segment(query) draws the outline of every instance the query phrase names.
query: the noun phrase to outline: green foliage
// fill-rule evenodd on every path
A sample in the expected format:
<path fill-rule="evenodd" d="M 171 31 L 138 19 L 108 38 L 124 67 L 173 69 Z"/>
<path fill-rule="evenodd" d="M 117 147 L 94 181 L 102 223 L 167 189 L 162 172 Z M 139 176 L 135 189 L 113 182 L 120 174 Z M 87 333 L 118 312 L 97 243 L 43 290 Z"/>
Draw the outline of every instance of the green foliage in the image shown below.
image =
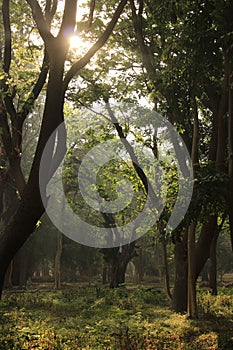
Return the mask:
<path fill-rule="evenodd" d="M 114 290 L 100 289 L 100 294 L 96 296 L 96 285 L 83 287 L 66 288 L 59 291 L 13 294 L 5 294 L 1 303 L 0 320 L 0 349 L 12 349 L 16 350 L 29 349 L 60 349 L 64 350 L 73 349 L 140 350 L 144 349 L 151 350 L 186 350 L 190 349 L 199 350 L 229 350 L 233 343 L 232 335 L 230 331 L 232 307 L 232 289 L 224 290 L 216 299 L 203 291 L 199 292 L 199 303 L 204 313 L 199 322 L 187 320 L 183 316 L 172 313 L 167 307 L 163 294 L 159 290 L 144 287 L 128 290 L 124 286 Z M 219 321 L 212 320 L 212 316 L 217 316 Z M 205 319 L 207 314 L 210 319 Z"/>
<path fill-rule="evenodd" d="M 233 292 L 232 288 L 227 287 L 229 288 L 224 287 L 226 288 L 222 288 L 217 296 L 212 296 L 211 293 L 202 291 L 199 294 L 199 302 L 200 306 L 204 313 L 210 316 L 219 317 L 223 316 L 227 317 L 231 317 L 233 310 Z"/>
<path fill-rule="evenodd" d="M 225 201 L 227 195 L 229 179 L 226 173 L 216 171 L 214 165 L 210 163 L 202 166 L 197 170 L 196 174 L 194 190 L 193 197 L 190 210 L 194 213 L 196 213 L 196 215 L 203 223 L 209 215 L 215 215 L 219 213 L 224 212 L 226 208 Z"/>

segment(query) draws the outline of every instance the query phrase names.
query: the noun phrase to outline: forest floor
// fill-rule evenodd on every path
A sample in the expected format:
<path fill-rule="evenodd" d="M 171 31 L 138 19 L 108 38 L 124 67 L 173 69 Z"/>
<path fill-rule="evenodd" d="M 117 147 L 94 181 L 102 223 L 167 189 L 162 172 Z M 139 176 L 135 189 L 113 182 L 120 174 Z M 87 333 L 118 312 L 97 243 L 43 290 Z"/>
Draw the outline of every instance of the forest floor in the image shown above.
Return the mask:
<path fill-rule="evenodd" d="M 90 284 L 85 286 L 66 286 L 58 291 L 42 288 L 36 288 L 20 293 L 16 291 L 5 291 L 0 305 L 0 349 L 6 350 L 15 349 L 19 350 L 30 349 L 60 349 L 73 350 L 77 349 L 124 350 L 179 350 L 233 350 L 233 287 L 221 287 L 218 296 L 214 297 L 205 289 L 198 289 L 199 321 L 186 320 L 185 315 L 176 314 L 170 310 L 169 305 L 161 290 L 142 286 L 135 288 L 121 288 L 113 290 L 102 288 Z"/>

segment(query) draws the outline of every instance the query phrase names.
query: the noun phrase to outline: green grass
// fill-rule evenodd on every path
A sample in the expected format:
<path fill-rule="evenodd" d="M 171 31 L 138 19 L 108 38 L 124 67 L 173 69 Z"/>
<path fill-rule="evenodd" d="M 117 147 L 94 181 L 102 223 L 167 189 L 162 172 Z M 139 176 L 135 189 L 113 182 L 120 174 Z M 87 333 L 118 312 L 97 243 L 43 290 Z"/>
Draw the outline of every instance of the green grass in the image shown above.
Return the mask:
<path fill-rule="evenodd" d="M 123 287 L 115 290 L 101 289 L 97 298 L 95 287 L 68 287 L 58 291 L 39 291 L 35 293 L 4 293 L 0 306 L 0 349 L 8 350 L 13 349 L 83 349 L 150 350 L 168 349 L 173 350 L 183 349 L 188 350 L 229 350 L 233 349 L 233 289 L 226 289 L 221 291 L 219 296 L 213 297 L 204 291 L 198 291 L 200 317 L 198 321 L 187 320 L 185 316 L 173 313 L 161 292 L 143 287 L 132 290 L 128 290 Z"/>

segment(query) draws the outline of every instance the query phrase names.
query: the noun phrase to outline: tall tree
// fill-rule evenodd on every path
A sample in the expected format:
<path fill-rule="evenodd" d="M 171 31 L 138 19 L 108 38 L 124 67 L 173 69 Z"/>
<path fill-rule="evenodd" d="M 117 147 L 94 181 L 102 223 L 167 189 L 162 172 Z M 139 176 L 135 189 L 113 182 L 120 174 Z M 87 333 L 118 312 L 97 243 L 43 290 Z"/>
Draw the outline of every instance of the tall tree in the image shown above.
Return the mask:
<path fill-rule="evenodd" d="M 211 116 L 210 125 L 212 132 L 206 145 L 209 150 L 201 160 L 201 164 L 208 159 L 209 163 L 214 162 L 216 171 L 224 175 L 228 167 L 230 175 L 231 174 L 227 158 L 231 159 L 232 128 L 231 123 L 232 115 L 231 111 L 232 105 L 229 95 L 232 90 L 230 82 L 232 75 L 231 63 L 232 59 L 230 39 L 232 35 L 232 1 L 210 1 L 203 3 L 192 1 L 179 3 L 167 1 L 156 5 L 151 1 L 131 1 L 132 20 L 140 54 L 150 82 L 150 90 L 157 108 L 168 117 L 171 122 L 180 130 L 189 150 L 195 151 L 193 158 L 194 166 L 198 159 L 202 138 L 196 126 L 201 111 L 208 110 Z M 195 286 L 196 280 L 210 252 L 210 248 L 217 223 L 218 208 L 214 209 L 203 225 L 198 240 L 196 236 L 196 226 L 195 221 L 198 217 L 192 219 L 193 223 L 176 241 L 176 272 L 173 305 L 176 311 L 185 311 L 188 305 L 193 306 L 189 311 L 190 317 L 196 317 L 195 296 Z M 228 207 L 229 218 L 231 216 L 231 203 L 228 194 L 225 198 L 225 203 Z M 189 297 L 191 291 L 194 298 L 187 300 L 187 280 L 189 270 Z M 189 254 L 189 260 L 187 260 L 187 243 Z M 227 149 L 227 133 L 229 146 Z M 226 121 L 228 117 L 228 128 Z M 186 116 L 193 116 L 191 119 Z M 218 177 L 221 183 L 221 176 Z"/>
<path fill-rule="evenodd" d="M 9 178 L 13 182 L 16 189 L 17 205 L 7 221 L 1 215 L 0 236 L 0 294 L 2 290 L 4 278 L 7 267 L 16 253 L 33 231 L 44 210 L 40 195 L 39 180 L 39 172 L 40 162 L 45 145 L 54 131 L 65 120 L 63 111 L 66 91 L 71 80 L 90 60 L 97 51 L 105 44 L 125 6 L 127 0 L 121 0 L 103 33 L 96 42 L 81 59 L 73 63 L 68 71 L 64 71 L 69 49 L 69 37 L 74 33 L 76 22 L 77 0 L 66 0 L 58 34 L 54 35 L 52 29 L 52 24 L 57 12 L 58 0 L 46 1 L 44 10 L 37 0 L 28 0 L 24 2 L 18 2 L 11 4 L 9 0 L 2 0 L 4 42 L 2 43 L 3 49 L 1 80 L 0 117 L 1 140 L 7 160 L 7 165 L 4 176 Z M 13 38 L 13 32 L 10 19 L 14 17 L 13 6 L 17 7 L 18 11 L 25 11 L 31 21 L 32 17 L 43 43 L 44 57 L 40 72 L 28 88 L 27 94 L 22 95 L 23 103 L 18 104 L 16 99 L 20 86 L 11 82 L 11 77 L 15 60 L 12 42 Z M 22 131 L 24 121 L 33 110 L 37 98 L 42 90 L 45 87 L 45 101 L 41 127 L 37 145 L 28 179 L 25 181 L 21 167 Z M 60 134 L 58 140 L 57 147 L 54 139 L 48 159 L 54 169 L 49 169 L 45 175 L 45 186 L 56 167 L 64 155 L 65 149 L 60 142 Z M 16 28 L 24 37 L 24 23 L 18 23 Z M 17 63 L 23 71 L 24 67 L 19 56 Z M 11 208 L 13 202 L 11 198 L 11 202 L 7 209 Z M 47 74 L 49 79 L 45 85 Z M 23 21 L 27 21 L 26 15 Z M 25 35 L 25 45 L 27 46 Z M 17 80 L 20 81 L 20 75 Z M 60 24 L 56 23 L 56 27 Z"/>

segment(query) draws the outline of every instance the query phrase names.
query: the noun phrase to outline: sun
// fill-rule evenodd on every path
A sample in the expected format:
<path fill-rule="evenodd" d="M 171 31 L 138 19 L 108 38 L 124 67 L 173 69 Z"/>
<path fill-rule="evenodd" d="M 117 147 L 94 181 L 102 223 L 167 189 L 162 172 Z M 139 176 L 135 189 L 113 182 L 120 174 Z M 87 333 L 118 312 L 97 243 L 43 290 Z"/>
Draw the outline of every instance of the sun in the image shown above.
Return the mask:
<path fill-rule="evenodd" d="M 70 49 L 74 51 L 81 51 L 81 52 L 85 51 L 89 48 L 90 44 L 86 41 L 84 41 L 81 37 L 76 34 L 73 34 L 69 39 L 70 45 Z"/>
<path fill-rule="evenodd" d="M 81 45 L 82 47 L 82 41 L 78 35 L 72 35 L 69 40 L 70 42 L 70 48 L 73 49 L 78 49 Z"/>

